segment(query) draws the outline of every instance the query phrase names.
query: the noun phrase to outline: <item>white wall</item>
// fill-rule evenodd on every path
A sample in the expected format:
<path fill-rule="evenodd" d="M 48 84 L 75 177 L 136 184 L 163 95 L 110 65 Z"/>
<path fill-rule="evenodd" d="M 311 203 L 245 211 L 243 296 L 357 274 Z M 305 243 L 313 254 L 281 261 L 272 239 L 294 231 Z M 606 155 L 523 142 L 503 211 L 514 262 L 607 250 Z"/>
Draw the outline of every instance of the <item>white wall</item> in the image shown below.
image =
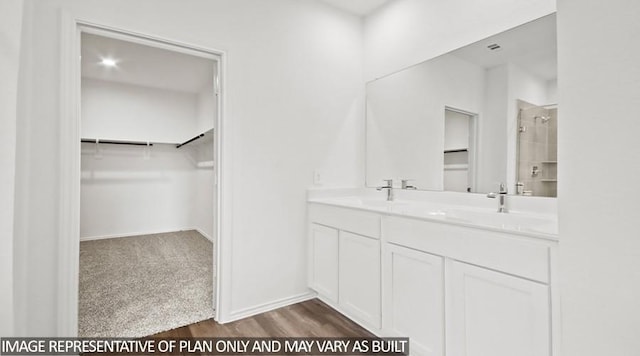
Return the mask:
<path fill-rule="evenodd" d="M 555 10 L 555 0 L 534 0 L 524 1 L 502 0 L 475 1 L 461 0 L 437 1 L 414 0 L 393 0 L 365 19 L 365 77 L 370 80 L 437 56 L 551 13 Z"/>
<path fill-rule="evenodd" d="M 196 132 L 201 133 L 213 128 L 217 111 L 217 101 L 212 87 L 203 89 L 197 96 L 196 117 Z"/>
<path fill-rule="evenodd" d="M 615 0 L 603 2 L 596 0 L 558 0 L 559 94 L 558 153 L 561 164 L 558 169 L 558 197 L 559 217 L 563 343 L 563 356 L 637 355 L 640 349 L 640 246 L 638 223 L 640 191 L 636 186 L 640 171 L 640 141 L 638 137 L 640 125 L 636 109 L 640 104 L 640 48 L 637 41 L 640 36 L 640 2 L 633 0 Z M 605 48 L 593 44 L 605 43 Z"/>
<path fill-rule="evenodd" d="M 214 203 L 215 193 L 215 178 L 213 168 L 197 169 L 193 176 L 191 209 L 190 214 L 192 227 L 197 229 L 207 237 L 213 241 L 214 237 L 214 219 L 215 207 Z"/>
<path fill-rule="evenodd" d="M 479 128 L 478 139 L 479 143 L 477 171 L 477 181 L 478 191 L 483 192 L 495 191 L 501 182 L 505 179 L 507 170 L 506 166 L 507 162 L 506 142 L 507 110 L 509 94 L 508 81 L 509 73 L 507 65 L 486 69 L 485 96 L 485 115 L 479 119 Z"/>
<path fill-rule="evenodd" d="M 469 115 L 464 114 L 446 109 L 444 116 L 444 123 L 445 127 L 444 132 L 444 150 L 465 148 L 469 148 L 470 120 Z"/>
<path fill-rule="evenodd" d="M 199 132 L 204 132 L 214 127 L 218 111 L 217 102 L 214 90 L 215 83 L 213 81 L 207 84 L 197 95 L 197 106 L 196 129 Z M 217 69 L 214 65 L 214 78 L 218 77 Z"/>
<path fill-rule="evenodd" d="M 132 146 L 100 145 L 99 159 L 95 153 L 95 144 L 83 144 L 81 163 L 81 213 L 80 238 L 91 238 L 110 237 L 156 233 L 183 230 L 194 228 L 192 215 L 195 193 L 196 168 L 182 150 L 178 150 L 172 145 L 154 145 L 150 150 L 150 158 L 144 159 L 145 148 Z"/>
<path fill-rule="evenodd" d="M 554 104 L 558 104 L 558 83 L 557 79 L 555 79 L 547 81 L 547 104 L 549 105 Z"/>
<path fill-rule="evenodd" d="M 175 143 L 181 143 L 195 136 L 198 131 L 197 124 L 198 94 L 153 88 L 93 79 L 82 78 L 82 99 L 81 106 L 82 112 L 81 133 L 82 137 L 91 138 L 158 142 Z"/>
<path fill-rule="evenodd" d="M 59 15 L 61 9 L 73 16 L 106 25 L 227 51 L 225 119 L 225 148 L 230 156 L 224 171 L 229 183 L 231 204 L 225 207 L 223 214 L 230 217 L 231 244 L 228 256 L 232 261 L 229 318 L 240 315 L 262 305 L 306 293 L 305 196 L 316 168 L 322 172 L 325 186 L 355 186 L 364 182 L 362 31 L 360 19 L 318 2 L 286 0 L 250 0 L 190 1 L 187 7 L 182 0 L 150 1 L 53 0 L 49 1 L 29 1 L 30 43 L 28 57 L 30 80 L 26 80 L 25 107 L 32 111 L 25 118 L 19 160 L 25 162 L 17 178 L 24 180 L 26 189 L 18 190 L 24 206 L 20 227 L 27 242 L 20 253 L 25 253 L 25 287 L 20 297 L 24 299 L 25 335 L 56 335 L 57 258 L 55 252 L 60 238 L 57 233 L 58 221 L 59 142 L 57 134 L 60 122 L 58 93 Z"/>
<path fill-rule="evenodd" d="M 0 119 L 0 167 L 0 226 L 0 285 L 2 289 L 0 296 L 0 336 L 5 337 L 14 335 L 14 302 L 13 298 L 14 290 L 14 260 L 13 256 L 14 242 L 14 204 L 17 106 L 18 78 L 20 62 L 20 52 L 22 25 L 23 1 L 19 0 L 0 1 L 0 57 Z"/>
<path fill-rule="evenodd" d="M 212 159 L 212 142 L 208 148 L 203 145 L 191 145 L 178 149 L 171 145 L 155 145 L 149 149 L 142 147 L 86 144 L 82 144 L 81 175 L 81 213 L 80 238 L 85 239 L 138 235 L 191 229 L 196 228 L 206 234 L 208 238 L 213 238 L 213 169 L 196 169 L 196 161 L 203 156 Z M 213 126 L 216 110 L 216 103 L 212 84 L 196 94 L 84 78 L 82 82 L 82 137 L 92 138 L 160 142 L 182 142 Z"/>

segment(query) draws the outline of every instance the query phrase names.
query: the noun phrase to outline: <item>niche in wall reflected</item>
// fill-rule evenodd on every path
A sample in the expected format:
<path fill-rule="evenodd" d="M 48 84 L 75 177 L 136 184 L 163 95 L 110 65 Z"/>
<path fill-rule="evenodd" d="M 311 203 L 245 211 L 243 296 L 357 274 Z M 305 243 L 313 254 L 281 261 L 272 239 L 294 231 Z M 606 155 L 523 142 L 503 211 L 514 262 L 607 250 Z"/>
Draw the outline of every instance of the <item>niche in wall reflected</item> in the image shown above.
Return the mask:
<path fill-rule="evenodd" d="M 475 192 L 475 161 L 476 121 L 477 115 L 465 111 L 452 108 L 445 108 L 445 131 L 444 148 L 443 185 L 445 191 L 470 192 Z"/>
<path fill-rule="evenodd" d="M 557 109 L 556 105 L 544 106 L 538 106 L 518 99 L 518 141 L 516 193 L 519 195 L 553 197 L 557 197 Z"/>

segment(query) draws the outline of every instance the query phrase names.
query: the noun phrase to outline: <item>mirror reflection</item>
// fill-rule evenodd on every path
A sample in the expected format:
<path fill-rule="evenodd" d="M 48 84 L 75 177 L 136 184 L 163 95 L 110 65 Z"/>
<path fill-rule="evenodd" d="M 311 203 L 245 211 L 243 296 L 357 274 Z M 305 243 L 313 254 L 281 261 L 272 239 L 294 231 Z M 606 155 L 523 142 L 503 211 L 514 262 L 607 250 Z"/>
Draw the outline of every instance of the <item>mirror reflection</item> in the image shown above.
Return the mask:
<path fill-rule="evenodd" d="M 510 194 L 538 196 L 556 196 L 557 173 L 557 62 L 555 13 L 389 75 L 367 83 L 366 157 L 367 161 L 366 182 L 369 187 L 384 185 L 384 179 L 393 179 L 395 183 L 408 178 L 417 189 L 485 193 L 496 190 L 504 182 Z"/>

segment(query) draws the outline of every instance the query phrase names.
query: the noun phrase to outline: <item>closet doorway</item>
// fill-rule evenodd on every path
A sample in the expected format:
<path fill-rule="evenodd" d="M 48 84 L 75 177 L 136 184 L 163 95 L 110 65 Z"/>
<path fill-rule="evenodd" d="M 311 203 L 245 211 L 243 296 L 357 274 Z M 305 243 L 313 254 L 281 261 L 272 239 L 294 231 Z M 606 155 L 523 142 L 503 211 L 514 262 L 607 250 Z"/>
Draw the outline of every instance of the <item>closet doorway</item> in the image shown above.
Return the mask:
<path fill-rule="evenodd" d="M 82 337 L 143 337 L 216 316 L 217 217 L 218 212 L 216 151 L 218 136 L 220 58 L 216 55 L 162 42 L 91 27 L 81 27 L 81 49 L 80 132 L 81 151 L 80 164 L 80 241 L 78 313 L 78 334 Z"/>

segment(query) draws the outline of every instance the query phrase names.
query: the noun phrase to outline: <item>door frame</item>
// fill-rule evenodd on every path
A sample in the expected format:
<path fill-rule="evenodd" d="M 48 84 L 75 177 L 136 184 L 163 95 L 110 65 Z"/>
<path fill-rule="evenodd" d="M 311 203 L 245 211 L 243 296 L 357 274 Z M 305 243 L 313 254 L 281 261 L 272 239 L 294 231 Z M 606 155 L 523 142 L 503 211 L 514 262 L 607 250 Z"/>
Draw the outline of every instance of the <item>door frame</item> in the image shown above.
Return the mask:
<path fill-rule="evenodd" d="M 446 105 L 443 113 L 446 120 L 446 112 L 449 111 L 461 114 L 469 117 L 470 122 L 469 133 L 468 162 L 468 184 L 472 189 L 471 193 L 477 193 L 477 188 L 478 164 L 477 166 L 478 158 L 478 140 L 479 122 L 478 124 L 479 114 L 452 106 Z"/>
<path fill-rule="evenodd" d="M 227 60 L 228 56 L 225 51 L 114 27 L 97 22 L 76 18 L 63 9 L 60 14 L 60 73 L 59 110 L 60 118 L 59 145 L 60 149 L 59 200 L 58 288 L 57 303 L 58 325 L 58 336 L 78 336 L 79 251 L 80 233 L 80 159 L 81 155 L 80 138 L 81 73 L 80 50 L 80 37 L 82 32 L 98 34 L 213 59 L 217 61 L 217 73 L 218 113 L 214 129 L 215 192 L 214 237 L 214 278 L 215 310 L 214 319 L 221 322 L 229 321 L 231 289 L 231 193 L 231 142 L 228 134 L 231 124 L 227 117 L 226 94 L 225 87 Z"/>

